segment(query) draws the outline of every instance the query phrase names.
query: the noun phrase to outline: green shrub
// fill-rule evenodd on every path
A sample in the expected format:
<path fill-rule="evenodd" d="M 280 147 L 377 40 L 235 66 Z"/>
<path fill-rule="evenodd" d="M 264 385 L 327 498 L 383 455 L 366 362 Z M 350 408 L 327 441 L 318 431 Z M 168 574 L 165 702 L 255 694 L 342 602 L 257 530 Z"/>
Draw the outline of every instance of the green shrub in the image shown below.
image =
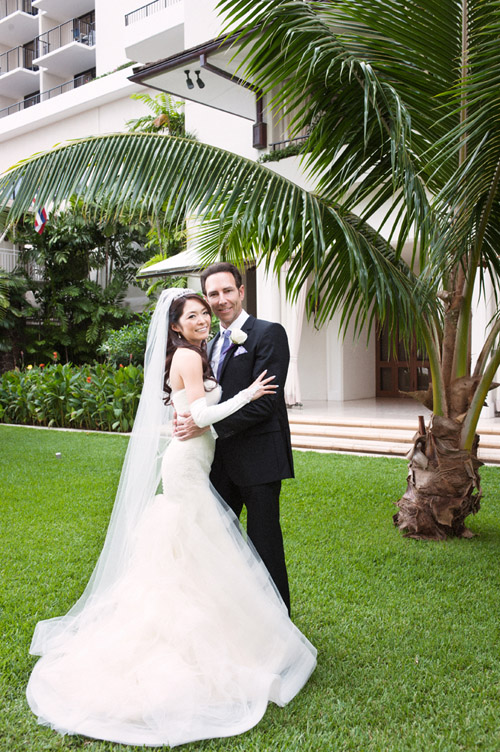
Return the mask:
<path fill-rule="evenodd" d="M 55 363 L 45 366 L 29 367 L 25 370 L 8 371 L 0 377 L 0 422 L 55 427 L 70 427 L 83 429 L 127 432 L 132 428 L 143 384 L 143 367 L 133 365 L 122 366 L 117 369 L 110 364 L 78 365 Z"/>
<path fill-rule="evenodd" d="M 143 365 L 148 331 L 152 313 L 152 310 L 147 310 L 138 315 L 136 320 L 124 326 L 117 330 L 110 332 L 108 336 L 97 349 L 98 354 L 105 356 L 108 362 L 117 366 L 132 362 Z"/>
<path fill-rule="evenodd" d="M 280 161 L 289 157 L 300 155 L 305 152 L 307 145 L 307 140 L 301 139 L 290 143 L 281 149 L 277 149 L 273 151 L 262 154 L 257 161 L 261 163 Z"/>

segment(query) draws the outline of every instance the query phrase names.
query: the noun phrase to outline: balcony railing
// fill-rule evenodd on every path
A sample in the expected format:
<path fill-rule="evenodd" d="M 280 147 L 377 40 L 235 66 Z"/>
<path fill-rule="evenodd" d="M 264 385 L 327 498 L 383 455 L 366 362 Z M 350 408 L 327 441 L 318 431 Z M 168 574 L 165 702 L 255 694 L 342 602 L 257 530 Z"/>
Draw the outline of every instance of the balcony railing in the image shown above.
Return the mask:
<path fill-rule="evenodd" d="M 155 0 L 155 1 L 147 4 L 125 15 L 125 26 L 128 26 L 138 21 L 148 17 L 161 10 L 177 4 L 182 0 Z"/>
<path fill-rule="evenodd" d="M 0 269 L 10 273 L 15 272 L 13 271 L 23 269 L 32 281 L 43 281 L 44 273 L 44 267 L 31 261 L 25 263 L 21 263 L 21 255 L 18 249 L 10 249 L 0 248 Z"/>
<path fill-rule="evenodd" d="M 0 118 L 6 117 L 10 115 L 28 108 L 39 103 L 60 95 L 61 94 L 79 87 L 95 79 L 95 77 L 88 74 L 84 74 L 64 83 L 39 94 L 34 95 L 14 104 L 0 110 Z"/>
<path fill-rule="evenodd" d="M 79 19 L 72 19 L 42 34 L 36 39 L 37 57 L 41 57 L 74 41 L 90 46 L 95 45 L 95 24 L 86 22 Z"/>
<path fill-rule="evenodd" d="M 301 136 L 294 138 L 272 143 L 269 145 L 272 152 L 277 151 L 283 151 L 283 150 L 296 147 L 298 152 L 303 145 L 307 142 L 308 136 Z"/>
<path fill-rule="evenodd" d="M 21 11 L 28 14 L 34 15 L 38 15 L 38 9 L 32 7 L 32 0 L 0 0 L 0 20 L 8 16 L 17 11 Z"/>
<path fill-rule="evenodd" d="M 10 273 L 14 271 L 19 261 L 19 252 L 14 249 L 10 249 L 0 248 L 0 269 Z"/>
<path fill-rule="evenodd" d="M 38 71 L 38 67 L 33 65 L 33 59 L 35 58 L 35 54 L 33 50 L 22 46 L 19 46 L 1 54 L 0 55 L 0 75 L 1 75 L 19 68 L 23 68 L 34 71 Z"/>

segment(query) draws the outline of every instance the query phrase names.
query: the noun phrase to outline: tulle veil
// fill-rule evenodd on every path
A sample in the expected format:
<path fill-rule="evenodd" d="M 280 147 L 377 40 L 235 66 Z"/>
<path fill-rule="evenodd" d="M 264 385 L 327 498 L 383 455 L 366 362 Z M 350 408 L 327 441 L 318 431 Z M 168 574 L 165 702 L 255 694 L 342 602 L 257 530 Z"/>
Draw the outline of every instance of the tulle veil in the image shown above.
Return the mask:
<path fill-rule="evenodd" d="M 36 626 L 30 649 L 31 654 L 42 655 L 55 648 L 72 633 L 77 631 L 86 611 L 98 604 L 99 599 L 118 579 L 123 572 L 130 558 L 134 531 L 147 506 L 153 501 L 161 481 L 161 461 L 170 439 L 173 408 L 164 404 L 163 385 L 168 329 L 168 316 L 171 303 L 177 298 L 196 292 L 190 289 L 171 288 L 162 292 L 151 320 L 146 345 L 144 384 L 132 432 L 123 465 L 114 505 L 104 545 L 94 570 L 81 597 L 65 615 L 39 622 Z"/>

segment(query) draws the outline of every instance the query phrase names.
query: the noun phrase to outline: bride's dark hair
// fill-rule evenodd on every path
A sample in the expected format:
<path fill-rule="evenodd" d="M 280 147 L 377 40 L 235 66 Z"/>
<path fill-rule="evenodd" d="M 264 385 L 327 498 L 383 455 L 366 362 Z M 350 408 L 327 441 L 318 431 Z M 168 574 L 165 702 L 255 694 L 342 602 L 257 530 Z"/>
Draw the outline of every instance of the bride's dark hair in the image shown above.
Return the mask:
<path fill-rule="evenodd" d="M 211 315 L 211 309 L 205 299 L 195 293 L 189 293 L 172 301 L 169 312 L 167 347 L 164 381 L 164 391 L 166 395 L 164 401 L 166 405 L 170 404 L 172 390 L 169 382 L 172 359 L 177 348 L 182 347 L 194 350 L 200 354 L 202 360 L 203 376 L 203 380 L 210 379 L 215 381 L 208 358 L 206 344 L 205 343 L 200 347 L 190 344 L 181 333 L 173 330 L 172 326 L 177 324 L 183 313 L 186 302 L 191 299 L 195 300 L 201 303 Z"/>

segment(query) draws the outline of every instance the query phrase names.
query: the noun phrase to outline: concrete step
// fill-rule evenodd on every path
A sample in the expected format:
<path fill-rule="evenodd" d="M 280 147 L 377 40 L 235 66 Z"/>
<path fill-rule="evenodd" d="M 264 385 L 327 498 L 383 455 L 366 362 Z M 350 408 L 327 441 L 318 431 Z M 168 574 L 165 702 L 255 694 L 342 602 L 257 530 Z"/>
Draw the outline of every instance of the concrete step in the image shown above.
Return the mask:
<path fill-rule="evenodd" d="M 410 449 L 418 426 L 418 420 L 383 420 L 355 418 L 346 419 L 342 418 L 337 419 L 293 414 L 289 414 L 289 418 L 292 440 L 292 446 L 296 449 L 326 452 L 351 452 L 355 453 L 405 457 Z M 500 425 L 479 425 L 478 433 L 481 437 L 479 452 L 480 459 L 485 463 L 500 464 Z"/>
<path fill-rule="evenodd" d="M 379 428 L 378 427 L 359 425 L 361 426 L 327 425 L 322 426 L 307 424 L 302 424 L 298 425 L 290 423 L 290 427 L 293 434 L 300 435 L 306 437 L 312 437 L 324 438 L 333 437 L 356 441 L 360 439 L 375 442 L 388 440 L 392 441 L 396 441 L 403 444 L 411 444 L 414 435 L 416 431 L 414 426 L 412 430 L 405 430 L 397 427 L 383 426 Z"/>

